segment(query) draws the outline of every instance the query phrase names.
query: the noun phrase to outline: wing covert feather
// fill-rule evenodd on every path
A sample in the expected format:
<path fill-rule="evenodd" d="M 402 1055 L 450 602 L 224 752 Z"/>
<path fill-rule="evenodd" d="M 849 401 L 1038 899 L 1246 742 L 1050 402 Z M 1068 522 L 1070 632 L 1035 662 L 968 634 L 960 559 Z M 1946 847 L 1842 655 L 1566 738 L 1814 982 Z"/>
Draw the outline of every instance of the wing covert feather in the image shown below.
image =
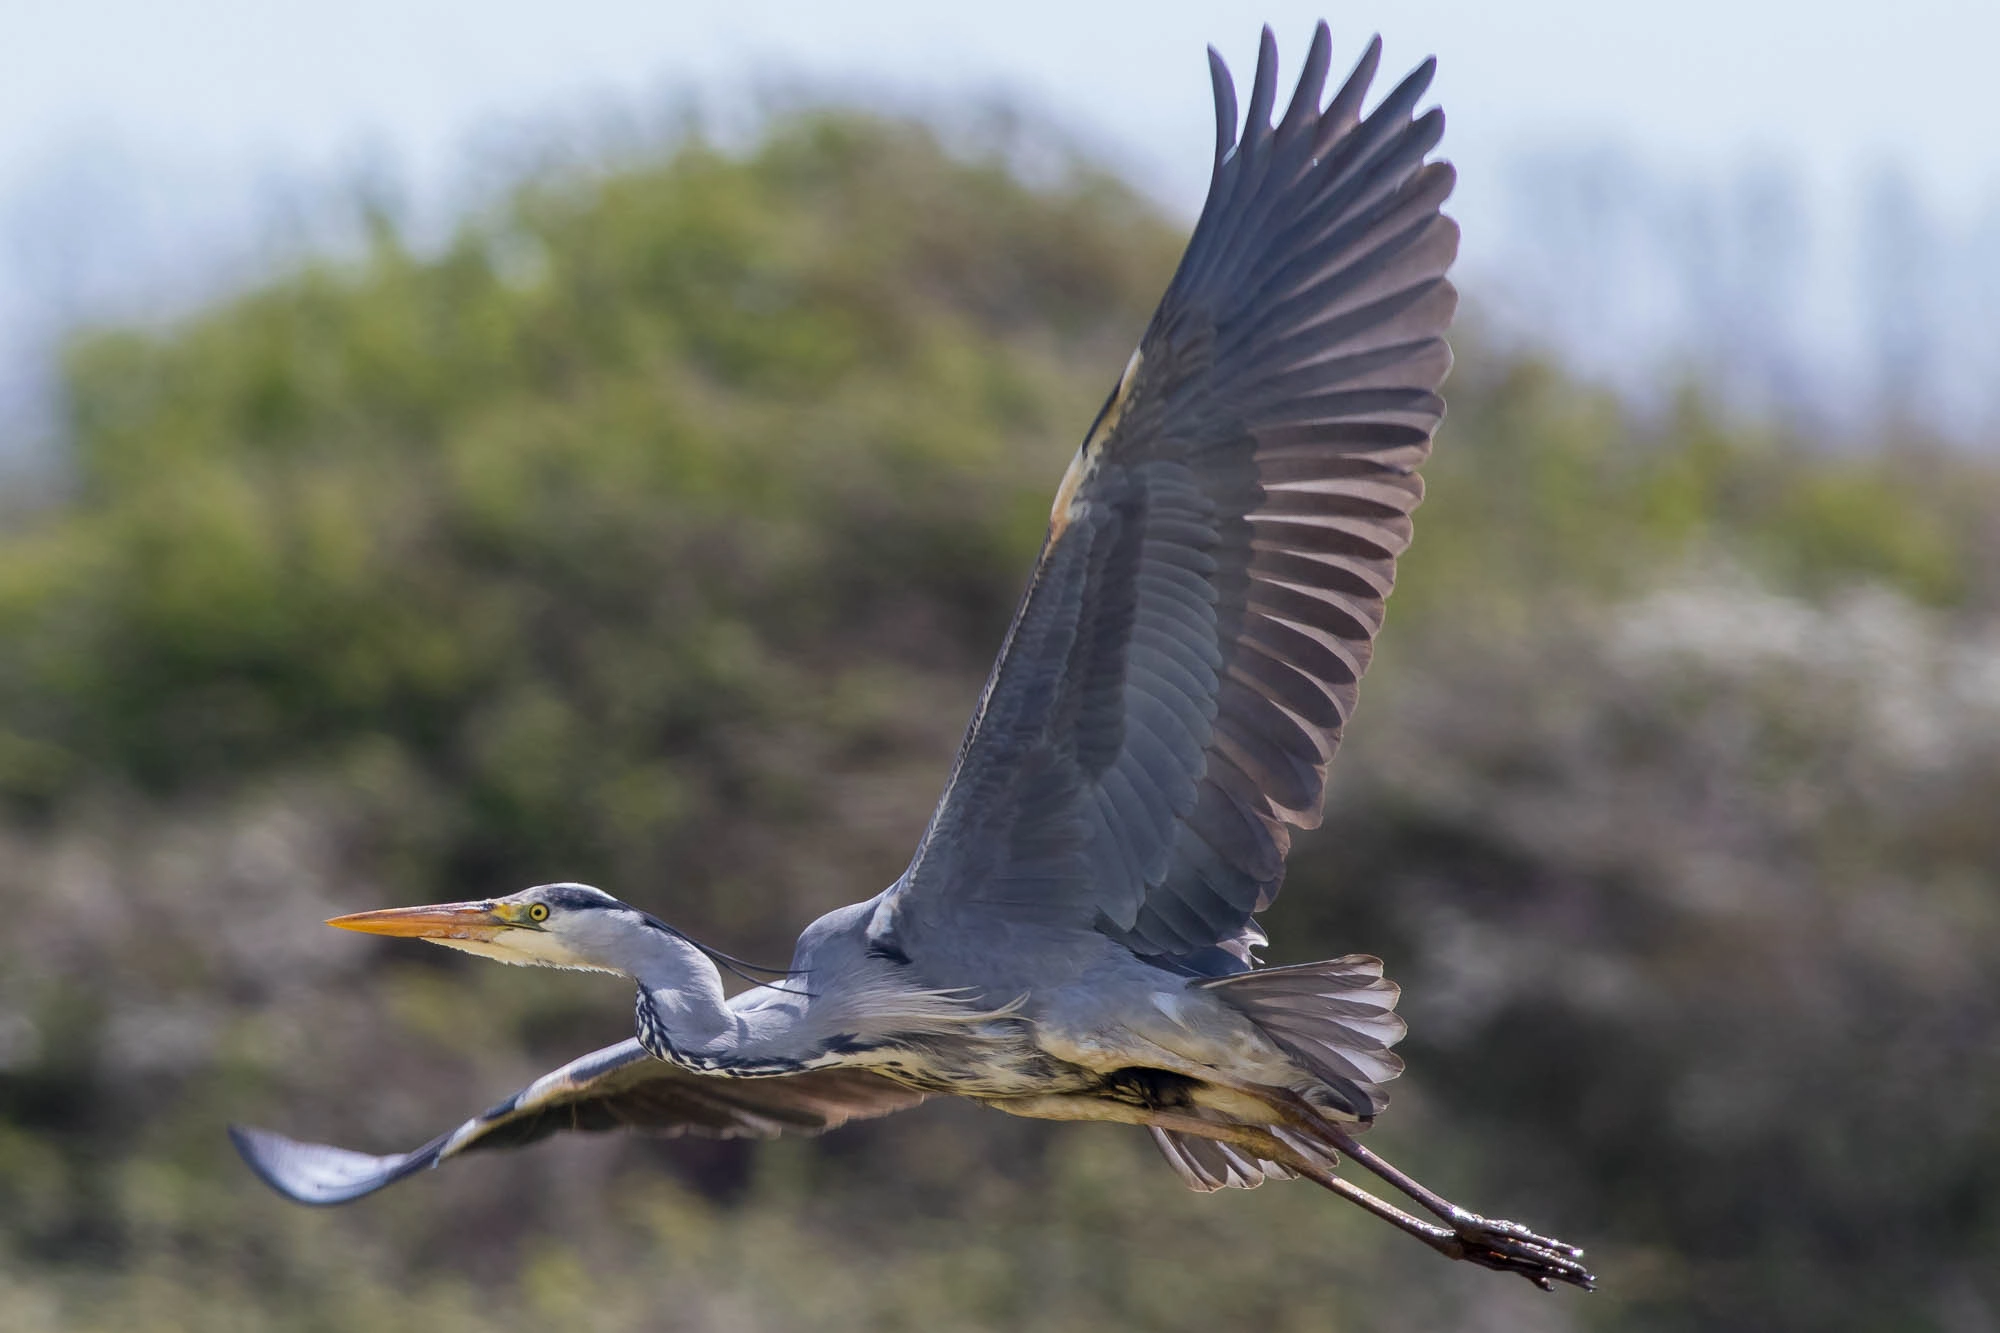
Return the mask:
<path fill-rule="evenodd" d="M 1244 968 L 1262 935 L 1252 918 L 1276 896 L 1292 829 L 1319 823 L 1327 769 L 1355 703 L 1423 487 L 1417 474 L 1444 410 L 1437 391 L 1451 364 L 1444 335 L 1457 301 L 1445 274 L 1457 250 L 1457 226 L 1439 211 L 1455 179 L 1448 163 L 1425 160 L 1442 135 L 1442 112 L 1413 113 L 1433 73 L 1426 61 L 1363 119 L 1360 105 L 1379 62 L 1379 39 L 1323 109 L 1332 40 L 1319 25 L 1295 95 L 1275 128 L 1276 46 L 1266 29 L 1240 137 L 1232 78 L 1211 50 L 1219 132 L 1209 198 L 1160 306 L 1060 485 L 1043 551 L 913 864 L 880 905 L 870 931 L 912 954 L 1001 917 L 1060 928 L 1097 929 L 1141 952 L 1200 972 Z"/>

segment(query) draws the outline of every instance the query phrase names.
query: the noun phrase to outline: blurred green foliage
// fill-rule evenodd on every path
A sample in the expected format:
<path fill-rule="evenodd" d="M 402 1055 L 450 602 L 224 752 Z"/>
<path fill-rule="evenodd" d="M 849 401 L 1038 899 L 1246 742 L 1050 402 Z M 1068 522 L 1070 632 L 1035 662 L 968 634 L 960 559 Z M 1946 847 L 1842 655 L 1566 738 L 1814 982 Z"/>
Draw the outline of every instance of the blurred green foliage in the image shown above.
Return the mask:
<path fill-rule="evenodd" d="M 378 217 L 365 255 L 310 265 L 167 329 L 81 336 L 67 360 L 68 494 L 0 530 L 0 1331 L 58 1328 L 1445 1328 L 1986 1328 L 2000 1315 L 2000 1072 L 2000 831 L 2000 479 L 1983 463 L 1906 443 L 1843 456 L 1717 416 L 1692 389 L 1651 418 L 1468 332 L 1414 550 L 1323 832 L 1301 843 L 1273 928 L 1281 959 L 1379 951 L 1409 988 L 1412 1072 L 1379 1132 L 1391 1155 L 1464 1200 L 1594 1244 L 1607 1291 L 1585 1303 L 1455 1268 L 1305 1186 L 1187 1197 L 1137 1137 L 938 1107 L 802 1145 L 571 1143 L 457 1167 L 340 1214 L 298 1212 L 272 1198 L 229 1158 L 219 1126 L 238 1118 L 381 1149 L 414 1143 L 558 1061 L 624 1034 L 626 1001 L 595 983 L 320 937 L 329 912 L 590 879 L 734 948 L 776 959 L 812 914 L 875 891 L 902 868 L 1039 539 L 1053 482 L 1171 271 L 1181 232 L 1113 178 L 1085 165 L 1027 184 L 999 152 L 951 154 L 913 125 L 820 113 L 782 121 L 743 156 L 687 138 L 636 164 L 558 169 L 525 183 L 436 253 L 415 253 Z"/>

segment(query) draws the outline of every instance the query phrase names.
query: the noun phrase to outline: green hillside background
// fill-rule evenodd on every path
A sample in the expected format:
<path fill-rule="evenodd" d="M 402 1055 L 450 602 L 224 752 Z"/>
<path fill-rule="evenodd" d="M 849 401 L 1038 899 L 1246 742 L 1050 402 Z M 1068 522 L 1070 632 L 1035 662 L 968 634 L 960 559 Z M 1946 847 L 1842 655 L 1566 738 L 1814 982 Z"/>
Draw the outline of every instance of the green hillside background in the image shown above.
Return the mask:
<path fill-rule="evenodd" d="M 612 165 L 554 165 L 426 249 L 374 214 L 366 252 L 309 263 L 162 329 L 84 332 L 66 355 L 66 464 L 54 494 L 14 495 L 0 524 L 0 1330 L 1394 1330 L 1990 1330 L 2000 1315 L 2000 468 L 1886 429 L 1864 450 L 1734 421 L 1688 385 L 1641 414 L 1532 356 L 1483 344 L 1473 292 L 1417 537 L 1319 832 L 1302 837 L 1270 926 L 1273 962 L 1372 951 L 1405 986 L 1409 1069 L 1373 1142 L 1462 1202 L 1587 1244 L 1603 1290 L 1552 1295 L 1436 1256 L 1309 1185 L 1192 1196 L 1135 1130 L 1029 1123 L 946 1104 L 810 1141 L 751 1145 L 588 1137 L 464 1161 L 342 1211 L 304 1211 L 275 1198 L 234 1159 L 221 1128 L 235 1119 L 380 1152 L 412 1146 L 571 1056 L 629 1034 L 629 994 L 607 978 L 517 970 L 323 929 L 336 911 L 488 895 L 560 878 L 595 882 L 740 955 L 781 962 L 805 921 L 892 881 L 909 856 L 1040 538 L 1055 481 L 1170 274 L 1185 227 L 1088 163 L 1033 174 L 904 122 L 817 112 L 782 118 L 741 152 L 688 135 Z"/>

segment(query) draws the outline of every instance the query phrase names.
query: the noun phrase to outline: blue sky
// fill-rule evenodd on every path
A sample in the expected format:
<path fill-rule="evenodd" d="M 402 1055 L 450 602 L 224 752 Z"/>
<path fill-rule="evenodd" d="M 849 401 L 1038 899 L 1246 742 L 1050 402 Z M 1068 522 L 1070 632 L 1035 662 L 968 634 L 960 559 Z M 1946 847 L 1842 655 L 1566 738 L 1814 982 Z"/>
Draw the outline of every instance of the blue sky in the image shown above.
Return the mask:
<path fill-rule="evenodd" d="M 1246 77 L 1260 22 L 1269 20 L 1293 69 L 1320 6 L 1278 0 L 1255 7 L 1178 0 L 1098 4 L 1025 0 L 975 7 L 895 0 L 834 5 L 755 0 L 699 5 L 661 0 L 279 3 L 232 0 L 0 0 L 0 384 L 63 322 L 186 297 L 247 251 L 292 186 L 350 178 L 364 161 L 387 162 L 421 194 L 447 198 L 463 174 L 467 145 L 499 121 L 644 112 L 693 90 L 713 100 L 789 79 L 911 105 L 1004 93 L 1045 111 L 1172 206 L 1192 214 L 1204 183 L 1211 121 L 1201 48 L 1213 42 Z M 1436 96 L 1451 117 L 1445 150 L 1461 165 L 1469 288 L 1513 289 L 1524 320 L 1589 353 L 1606 341 L 1652 358 L 1689 275 L 1619 249 L 1702 246 L 1657 221 L 1716 201 L 1726 231 L 1731 205 L 1771 179 L 1814 249 L 1804 282 L 1818 306 L 1797 316 L 1798 359 L 1814 365 L 1832 355 L 1829 328 L 1865 342 L 1868 312 L 1828 293 L 1865 213 L 1910 198 L 1909 241 L 1949 307 L 1953 257 L 2000 233 L 2000 108 L 1991 53 L 2000 49 L 2000 0 L 1908 0 L 1895 8 L 1849 0 L 1686 0 L 1670 5 L 1584 0 L 1403 0 L 1327 11 L 1341 53 L 1382 31 L 1391 72 L 1438 54 Z M 1653 219 L 1573 274 L 1562 227 L 1603 228 L 1593 193 L 1645 196 Z M 1604 273 L 1621 281 L 1653 265 L 1605 311 Z M 1754 246 L 1727 263 L 1767 268 Z"/>

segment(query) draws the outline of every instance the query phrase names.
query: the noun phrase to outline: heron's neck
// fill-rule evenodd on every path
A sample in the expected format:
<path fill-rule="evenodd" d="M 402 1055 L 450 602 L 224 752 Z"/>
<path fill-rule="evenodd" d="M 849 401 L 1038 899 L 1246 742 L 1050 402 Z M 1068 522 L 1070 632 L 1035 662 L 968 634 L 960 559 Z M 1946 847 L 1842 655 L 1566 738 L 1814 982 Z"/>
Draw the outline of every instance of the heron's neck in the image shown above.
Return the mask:
<path fill-rule="evenodd" d="M 647 1038 L 648 1009 L 654 1037 L 682 1053 L 704 1057 L 727 1055 L 739 1041 L 739 1020 L 727 1006 L 719 972 L 715 964 L 685 937 L 655 927 L 630 938 L 628 955 L 617 960 L 618 969 L 636 979 L 641 991 L 641 1034 L 650 1050 L 658 1043 Z"/>

